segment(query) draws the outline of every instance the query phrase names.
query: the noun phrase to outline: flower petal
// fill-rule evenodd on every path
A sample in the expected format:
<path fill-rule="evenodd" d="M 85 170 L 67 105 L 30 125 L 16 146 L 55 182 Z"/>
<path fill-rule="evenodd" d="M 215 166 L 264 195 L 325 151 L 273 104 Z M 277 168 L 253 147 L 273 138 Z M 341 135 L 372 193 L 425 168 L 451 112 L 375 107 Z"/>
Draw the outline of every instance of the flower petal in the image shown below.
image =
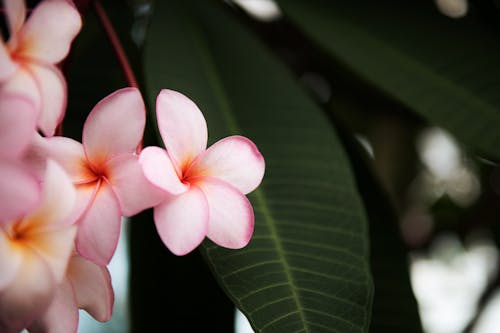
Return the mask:
<path fill-rule="evenodd" d="M 46 312 L 31 325 L 28 329 L 30 333 L 76 333 L 78 328 L 79 316 L 78 308 L 73 290 L 69 281 L 65 280 L 64 282 L 56 287 L 55 296 Z"/>
<path fill-rule="evenodd" d="M 131 216 L 136 214 L 143 210 L 157 205 L 164 197 L 164 192 L 147 180 L 143 172 L 137 156 L 133 154 L 123 154 L 110 160 L 106 166 L 107 174 L 107 179 L 112 187 L 120 203 L 121 211 L 124 216 Z"/>
<path fill-rule="evenodd" d="M 61 283 L 64 278 L 68 262 L 73 250 L 75 237 L 77 230 L 76 226 L 66 226 L 59 230 L 53 230 L 41 233 L 39 232 L 35 235 L 31 235 L 30 247 L 38 253 L 45 261 L 49 266 L 57 283 Z"/>
<path fill-rule="evenodd" d="M 206 122 L 202 113 L 193 101 L 181 93 L 171 90 L 163 89 L 158 96 L 156 103 L 157 120 L 160 133 L 169 155 L 176 166 L 181 169 L 189 164 L 199 154 L 206 149 L 208 135 Z"/>
<path fill-rule="evenodd" d="M 22 57 L 40 60 L 53 64 L 60 62 L 68 54 L 71 43 L 80 30 L 82 24 L 80 16 L 76 8 L 68 0 L 44 0 L 37 5 L 20 31 L 19 42 L 19 48 L 16 53 Z"/>
<path fill-rule="evenodd" d="M 145 176 L 150 182 L 172 195 L 177 195 L 186 192 L 189 188 L 189 186 L 181 182 L 175 170 L 173 163 L 165 150 L 158 147 L 147 147 L 140 153 L 139 161 Z"/>
<path fill-rule="evenodd" d="M 90 169 L 86 160 L 82 144 L 72 139 L 65 137 L 60 137 L 56 136 L 48 138 L 44 138 L 37 136 L 33 141 L 28 154 L 39 156 L 29 161 L 35 163 L 42 161 L 43 163 L 43 158 L 48 158 L 52 159 L 58 163 L 70 177 L 73 183 L 81 183 L 88 182 L 96 178 Z"/>
<path fill-rule="evenodd" d="M 39 117 L 40 110 L 41 106 L 41 95 L 39 89 L 38 84 L 29 68 L 25 67 L 19 67 L 15 74 L 10 77 L 0 85 L 0 89 L 2 96 L 9 94 L 23 96 L 28 99 L 34 104 L 37 113 L 37 117 Z"/>
<path fill-rule="evenodd" d="M 38 255 L 26 248 L 23 254 L 23 261 L 16 277 L 8 287 L 0 292 L 0 332 L 19 332 L 42 314 L 47 308 L 52 300 L 55 290 L 55 282 L 50 270 L 44 261 Z"/>
<path fill-rule="evenodd" d="M 40 107 L 40 113 L 38 121 L 38 126 L 45 136 L 50 136 L 54 135 L 55 130 L 63 118 L 67 102 L 67 91 L 66 82 L 60 70 L 51 65 L 31 64 L 28 68 L 37 84 L 41 100 Z"/>
<path fill-rule="evenodd" d="M 9 29 L 9 34 L 12 36 L 17 34 L 23 25 L 26 17 L 26 8 L 24 0 L 3 0 L 3 3 L 5 11 Z"/>
<path fill-rule="evenodd" d="M 70 224 L 74 221 L 67 221 L 74 209 L 76 201 L 76 191 L 68 176 L 62 168 L 62 167 L 52 160 L 48 160 L 46 167 L 42 193 L 41 203 L 36 210 L 22 220 L 18 229 L 29 229 L 35 232 L 39 232 L 52 229 L 66 224 Z"/>
<path fill-rule="evenodd" d="M 121 224 L 121 216 L 118 201 L 109 185 L 102 183 L 97 192 L 93 195 L 94 188 L 90 186 L 79 186 L 78 191 L 87 191 L 91 200 L 88 207 L 78 222 L 78 231 L 76 241 L 76 247 L 79 254 L 99 265 L 107 265 L 115 252 L 120 232 Z"/>
<path fill-rule="evenodd" d="M 0 82 L 2 82 L 6 80 L 13 75 L 14 75 L 18 67 L 18 66 L 12 59 L 10 53 L 2 39 L 1 37 L 0 39 Z"/>
<path fill-rule="evenodd" d="M 247 245 L 253 233 L 254 225 L 254 216 L 252 206 L 248 200 L 238 189 L 227 183 L 216 178 L 210 177 L 204 177 L 199 180 L 198 184 L 205 194 L 208 201 L 210 218 L 207 236 L 214 242 L 219 245 L 227 248 L 236 249 L 241 248 Z"/>
<path fill-rule="evenodd" d="M 85 123 L 83 131 L 83 144 L 87 157 L 95 166 L 99 166 L 107 160 L 118 154 L 129 153 L 133 153 L 138 145 L 142 138 L 145 124 L 145 107 L 139 90 L 135 88 L 125 88 L 117 91 L 106 97 L 96 105 L 89 115 Z"/>
<path fill-rule="evenodd" d="M 0 271 L 0 291 L 10 284 L 17 275 L 21 265 L 23 261 L 22 251 L 18 251 L 16 247 L 10 241 L 3 229 L 0 229 L 0 267 L 2 268 Z"/>
<path fill-rule="evenodd" d="M 35 128 L 37 113 L 34 105 L 30 100 L 20 95 L 5 94 L 0 96 L 0 156 L 15 158 L 19 157 L 28 146 L 32 140 L 35 132 Z"/>
<path fill-rule="evenodd" d="M 40 196 L 40 187 L 37 181 L 24 165 L 16 161 L 0 160 L 0 200 L 2 208 L 0 211 L 0 226 L 4 225 L 7 223 L 24 215 L 33 209 L 39 204 Z"/>
<path fill-rule="evenodd" d="M 71 260 L 68 269 L 68 278 L 71 282 L 76 296 L 78 307 L 85 310 L 93 317 L 97 320 L 103 322 L 108 321 L 111 317 L 113 309 L 114 299 L 114 294 L 111 282 L 111 277 L 107 268 L 103 266 L 96 265 L 80 256 L 74 255 Z"/>
<path fill-rule="evenodd" d="M 203 240 L 207 232 L 209 214 L 207 200 L 201 190 L 196 187 L 191 187 L 189 191 L 178 196 L 173 197 L 154 208 L 154 217 L 155 223 L 159 236 L 170 251 L 177 255 L 184 255 L 190 252 L 198 246 Z"/>
<path fill-rule="evenodd" d="M 265 171 L 265 163 L 263 157 L 253 142 L 246 138 L 241 136 L 230 136 L 219 141 L 210 147 L 197 159 L 186 173 L 186 177 L 195 176 L 209 176 L 221 179 L 236 187 L 244 194 L 246 194 L 254 190 L 261 182 Z"/>

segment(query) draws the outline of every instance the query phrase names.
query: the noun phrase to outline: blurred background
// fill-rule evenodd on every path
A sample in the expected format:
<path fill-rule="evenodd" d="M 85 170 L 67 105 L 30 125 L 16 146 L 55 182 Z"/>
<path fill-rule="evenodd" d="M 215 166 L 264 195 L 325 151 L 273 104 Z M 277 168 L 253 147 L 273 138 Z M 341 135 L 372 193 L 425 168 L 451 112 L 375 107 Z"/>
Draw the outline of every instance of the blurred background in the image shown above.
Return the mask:
<path fill-rule="evenodd" d="M 486 333 L 497 332 L 500 325 L 500 273 L 499 267 L 500 223 L 500 166 L 489 157 L 470 151 L 445 130 L 432 125 L 386 94 L 381 93 L 339 64 L 331 64 L 330 58 L 314 45 L 284 16 L 277 3 L 271 0 L 225 0 L 224 4 L 228 10 L 255 33 L 293 72 L 301 84 L 339 126 L 353 132 L 369 157 L 378 178 L 389 196 L 398 216 L 398 226 L 406 253 L 412 289 L 416 298 L 423 328 L 426 333 Z M 131 327 L 131 308 L 130 299 L 140 299 L 130 288 L 130 269 L 137 260 L 128 245 L 132 228 L 129 221 L 124 221 L 124 229 L 117 252 L 110 266 L 116 297 L 114 317 L 109 323 L 99 324 L 82 312 L 79 332 L 87 333 L 140 331 Z M 489 21 L 494 30 L 499 28 L 500 11 L 497 1 L 479 0 L 427 0 L 430 4 L 428 9 L 450 20 L 458 20 L 471 15 Z M 130 1 L 135 23 L 132 27 L 117 27 L 140 47 L 144 41 L 149 16 L 154 8 L 151 1 Z M 229 316 L 214 316 L 213 320 L 229 321 L 222 325 L 229 332 L 234 327 L 236 333 L 252 332 L 242 315 L 226 304 L 230 309 Z M 182 314 L 190 308 L 179 306 L 175 315 L 175 307 L 165 304 L 165 311 L 180 321 L 196 318 L 198 312 L 208 310 L 193 306 L 193 316 Z M 75 96 L 72 107 L 72 117 L 84 117 L 89 108 L 75 106 L 83 103 Z M 202 263 L 198 253 L 184 260 L 186 266 Z M 207 284 L 204 288 L 217 288 L 208 271 L 204 278 Z M 178 263 L 163 249 L 163 260 Z M 169 294 L 173 302 L 182 302 L 180 294 Z M 83 73 L 75 73 L 68 78 L 71 95 L 71 81 Z M 86 47 L 84 35 L 77 43 L 78 47 Z M 65 128 L 76 133 L 80 133 L 69 124 Z M 152 236 L 153 243 L 159 240 Z M 135 231 L 132 237 L 138 237 Z"/>

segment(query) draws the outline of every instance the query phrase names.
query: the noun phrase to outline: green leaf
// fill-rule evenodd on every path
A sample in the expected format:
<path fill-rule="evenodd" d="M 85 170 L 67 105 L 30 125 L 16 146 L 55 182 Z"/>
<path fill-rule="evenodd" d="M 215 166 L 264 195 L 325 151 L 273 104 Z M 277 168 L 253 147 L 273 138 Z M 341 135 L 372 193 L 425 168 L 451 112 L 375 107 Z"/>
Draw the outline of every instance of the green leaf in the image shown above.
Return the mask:
<path fill-rule="evenodd" d="M 161 88 L 171 88 L 185 93 L 197 103 L 207 118 L 211 143 L 230 134 L 241 134 L 249 137 L 258 145 L 266 160 L 266 175 L 260 188 L 249 196 L 254 206 L 256 224 L 254 235 L 249 245 L 240 251 L 223 249 L 207 241 L 202 248 L 205 258 L 226 293 L 247 317 L 257 332 L 367 332 L 371 313 L 372 286 L 368 263 L 368 241 L 366 219 L 347 158 L 333 128 L 321 110 L 312 103 L 294 81 L 291 74 L 244 28 L 216 2 L 202 1 L 157 1 L 145 45 L 145 81 L 151 106 Z"/>
<path fill-rule="evenodd" d="M 472 13 L 463 19 L 455 20 L 440 14 L 431 1 L 353 1 L 323 0 L 300 1 L 279 1 L 285 13 L 289 18 L 339 62 L 352 70 L 362 78 L 402 103 L 428 120 L 447 129 L 467 144 L 483 153 L 496 158 L 500 158 L 500 100 L 498 90 L 500 83 L 500 51 L 499 34 L 489 22 L 481 20 Z"/>

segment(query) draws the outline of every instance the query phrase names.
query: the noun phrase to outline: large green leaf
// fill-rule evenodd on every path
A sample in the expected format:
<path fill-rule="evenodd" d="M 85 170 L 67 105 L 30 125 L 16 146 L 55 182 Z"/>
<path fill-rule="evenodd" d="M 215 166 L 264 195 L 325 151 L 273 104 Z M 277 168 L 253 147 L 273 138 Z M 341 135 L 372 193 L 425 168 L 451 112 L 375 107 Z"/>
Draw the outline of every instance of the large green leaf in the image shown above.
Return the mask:
<path fill-rule="evenodd" d="M 488 22 L 483 22 L 472 13 L 463 19 L 453 20 L 439 13 L 431 1 L 398 1 L 392 0 L 368 1 L 311 0 L 307 1 L 281 0 L 280 4 L 288 17 L 317 42 L 339 62 L 354 70 L 358 75 L 432 122 L 446 128 L 470 146 L 492 157 L 500 158 L 500 91 L 500 33 Z"/>
<path fill-rule="evenodd" d="M 208 121 L 211 142 L 230 134 L 243 134 L 254 140 L 263 153 L 267 164 L 266 175 L 260 188 L 250 195 L 255 211 L 256 226 L 254 236 L 249 245 L 241 250 L 226 250 L 207 241 L 202 248 L 207 261 L 227 294 L 246 315 L 257 332 L 368 332 L 371 309 L 372 286 L 368 263 L 368 240 L 365 214 L 356 189 L 348 161 L 333 128 L 322 112 L 302 92 L 289 73 L 262 45 L 214 1 L 157 1 L 146 42 L 145 57 L 145 79 L 148 97 L 153 102 L 160 88 L 172 88 L 187 94 L 201 107 Z"/>

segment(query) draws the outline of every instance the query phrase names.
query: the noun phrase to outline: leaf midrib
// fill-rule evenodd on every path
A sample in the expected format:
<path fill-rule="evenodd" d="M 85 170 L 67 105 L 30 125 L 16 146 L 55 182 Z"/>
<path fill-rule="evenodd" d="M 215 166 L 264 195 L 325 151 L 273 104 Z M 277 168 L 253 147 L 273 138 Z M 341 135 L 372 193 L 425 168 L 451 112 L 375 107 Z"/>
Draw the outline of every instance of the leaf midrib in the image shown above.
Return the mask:
<path fill-rule="evenodd" d="M 211 53 L 204 40 L 202 32 L 192 24 L 190 25 L 191 35 L 194 40 L 194 45 L 198 45 L 198 50 L 201 56 L 202 66 L 209 81 L 214 94 L 218 97 L 216 100 L 221 110 L 231 133 L 239 133 L 240 131 L 236 121 L 232 115 L 229 99 L 226 94 L 221 81 L 217 73 L 217 69 Z M 272 216 L 267 204 L 263 191 L 258 187 L 253 193 L 259 206 L 261 207 L 261 212 L 275 242 L 274 243 L 282 265 L 296 305 L 297 310 L 301 319 L 301 323 L 306 333 L 310 332 L 305 316 L 304 309 L 298 294 L 296 285 L 293 277 L 291 273 L 290 266 L 284 253 L 284 249 L 278 236 L 276 222 Z"/>

